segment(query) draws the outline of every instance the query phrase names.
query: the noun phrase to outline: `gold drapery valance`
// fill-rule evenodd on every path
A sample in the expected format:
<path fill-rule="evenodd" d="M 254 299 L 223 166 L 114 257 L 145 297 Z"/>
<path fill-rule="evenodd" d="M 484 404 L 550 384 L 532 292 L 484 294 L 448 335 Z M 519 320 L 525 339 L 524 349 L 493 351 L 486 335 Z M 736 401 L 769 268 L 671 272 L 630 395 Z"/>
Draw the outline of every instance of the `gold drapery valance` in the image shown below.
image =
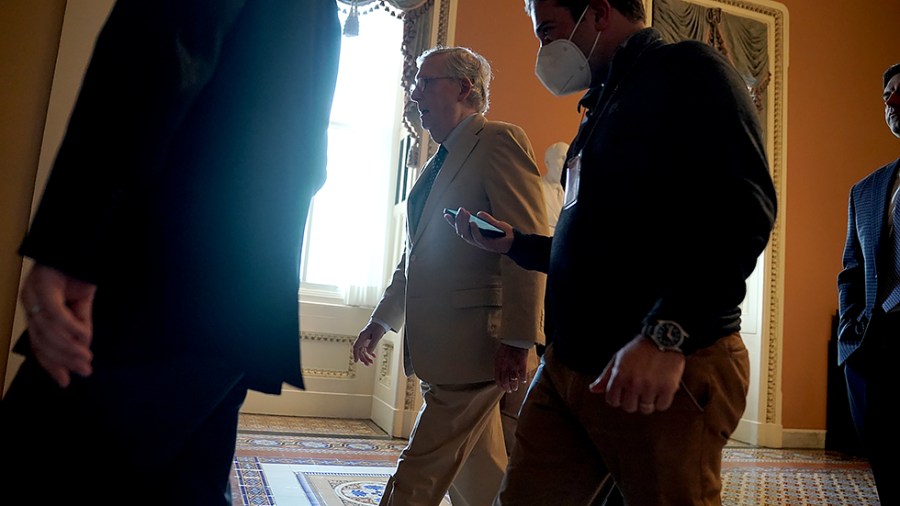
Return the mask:
<path fill-rule="evenodd" d="M 343 31 L 344 36 L 356 36 L 359 32 L 359 16 L 371 13 L 378 10 L 383 10 L 395 17 L 403 17 L 407 14 L 421 9 L 429 0 L 337 0 L 340 12 L 347 15 Z"/>

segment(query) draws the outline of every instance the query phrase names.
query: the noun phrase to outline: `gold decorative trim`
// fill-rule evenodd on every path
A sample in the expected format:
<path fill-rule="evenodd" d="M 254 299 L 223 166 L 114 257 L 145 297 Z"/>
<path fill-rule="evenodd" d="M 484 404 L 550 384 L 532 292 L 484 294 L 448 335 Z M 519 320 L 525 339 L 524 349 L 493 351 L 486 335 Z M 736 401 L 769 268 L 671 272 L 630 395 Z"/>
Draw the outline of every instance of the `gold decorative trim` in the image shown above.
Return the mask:
<path fill-rule="evenodd" d="M 322 342 L 332 344 L 346 344 L 348 348 L 348 355 L 347 368 L 344 370 L 336 370 L 309 368 L 303 368 L 302 372 L 305 377 L 314 377 L 337 378 L 350 379 L 355 378 L 357 368 L 349 349 L 357 337 L 345 335 L 316 332 L 301 331 L 300 336 L 301 341 Z"/>
<path fill-rule="evenodd" d="M 404 402 L 404 411 L 411 411 L 414 407 L 414 403 L 416 388 L 418 381 L 417 377 L 413 375 L 414 376 L 408 376 L 406 380 L 406 386 Z"/>
<path fill-rule="evenodd" d="M 436 40 L 436 45 L 447 45 L 448 37 L 448 32 L 450 5 L 450 1 L 440 1 L 440 10 Z"/>
<path fill-rule="evenodd" d="M 379 383 L 387 387 L 390 387 L 390 365 L 393 360 L 393 355 L 394 347 L 392 343 L 384 341 L 381 347 L 382 351 L 379 365 L 378 378 Z"/>

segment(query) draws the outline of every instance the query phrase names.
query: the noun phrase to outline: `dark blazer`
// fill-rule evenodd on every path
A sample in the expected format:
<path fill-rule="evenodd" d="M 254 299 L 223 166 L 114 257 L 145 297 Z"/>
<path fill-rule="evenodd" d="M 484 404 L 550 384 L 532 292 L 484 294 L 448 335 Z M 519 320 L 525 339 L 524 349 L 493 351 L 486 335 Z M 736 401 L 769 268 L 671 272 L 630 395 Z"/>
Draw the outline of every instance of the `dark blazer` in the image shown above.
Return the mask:
<path fill-rule="evenodd" d="M 119 0 L 100 34 L 72 116 L 34 220 L 20 250 L 21 254 L 98 285 L 94 310 L 94 368 L 151 362 L 166 357 L 218 357 L 243 372 L 251 388 L 278 394 L 283 381 L 301 387 L 298 298 L 300 249 L 310 199 L 325 181 L 326 141 L 340 49 L 340 28 L 334 0 L 222 0 L 212 3 L 202 0 Z"/>
<path fill-rule="evenodd" d="M 900 158 L 871 173 L 851 188 L 849 197 L 847 234 L 842 261 L 843 268 L 837 277 L 839 297 L 838 362 L 840 366 L 861 345 L 865 331 L 872 318 L 878 293 L 878 262 L 882 246 L 882 237 L 889 237 L 885 232 L 892 187 L 900 165 Z"/>

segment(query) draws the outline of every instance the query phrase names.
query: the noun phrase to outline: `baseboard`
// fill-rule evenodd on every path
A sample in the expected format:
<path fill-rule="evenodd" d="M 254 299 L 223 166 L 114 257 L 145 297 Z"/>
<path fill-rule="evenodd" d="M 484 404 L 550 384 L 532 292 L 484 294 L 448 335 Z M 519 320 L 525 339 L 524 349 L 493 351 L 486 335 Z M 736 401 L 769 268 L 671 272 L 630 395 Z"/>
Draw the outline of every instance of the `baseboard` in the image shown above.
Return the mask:
<path fill-rule="evenodd" d="M 783 441 L 783 448 L 816 449 L 825 449 L 825 444 L 826 430 L 813 430 L 791 429 L 783 431 L 782 443 Z"/>
<path fill-rule="evenodd" d="M 416 411 L 397 409 L 389 405 L 379 398 L 374 397 L 372 402 L 371 417 L 372 421 L 387 433 L 393 437 L 402 438 L 408 438 L 412 431 L 418 412 Z"/>
<path fill-rule="evenodd" d="M 761 423 L 749 420 L 742 419 L 730 439 L 751 445 L 769 448 L 825 449 L 826 430 L 785 429 L 778 424 Z"/>
<path fill-rule="evenodd" d="M 327 392 L 300 391 L 291 389 L 284 389 L 281 394 L 277 396 L 250 391 L 241 409 L 241 412 L 276 415 L 321 417 L 326 418 L 337 418 L 368 419 L 371 415 L 372 399 L 370 395 Z"/>

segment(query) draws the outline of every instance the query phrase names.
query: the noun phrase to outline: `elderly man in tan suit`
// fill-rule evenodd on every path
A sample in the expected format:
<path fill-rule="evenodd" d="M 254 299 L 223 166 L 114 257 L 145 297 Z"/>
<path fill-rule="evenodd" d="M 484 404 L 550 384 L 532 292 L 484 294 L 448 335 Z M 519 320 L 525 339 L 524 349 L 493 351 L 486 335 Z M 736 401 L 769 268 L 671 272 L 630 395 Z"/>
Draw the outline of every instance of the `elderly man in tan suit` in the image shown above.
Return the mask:
<path fill-rule="evenodd" d="M 419 109 L 422 125 L 441 146 L 411 190 L 407 204 L 408 234 L 405 251 L 368 325 L 360 332 L 353 349 L 354 359 L 371 365 L 378 343 L 387 331 L 404 329 L 405 373 L 419 377 L 424 403 L 408 443 L 398 459 L 398 467 L 386 486 L 381 505 L 436 506 L 449 490 L 453 506 L 481 506 L 490 504 L 498 489 L 507 461 L 499 405 L 502 397 L 521 388 L 535 359 L 534 344 L 544 342 L 543 321 L 545 275 L 519 267 L 507 258 L 473 248 L 458 239 L 444 221 L 443 208 L 488 210 L 530 233 L 549 233 L 539 171 L 529 139 L 521 128 L 508 123 L 486 120 L 491 72 L 488 60 L 468 49 L 436 47 L 424 52 L 418 59 L 419 68 L 412 97 Z M 438 172 L 430 185 L 432 171 Z"/>

